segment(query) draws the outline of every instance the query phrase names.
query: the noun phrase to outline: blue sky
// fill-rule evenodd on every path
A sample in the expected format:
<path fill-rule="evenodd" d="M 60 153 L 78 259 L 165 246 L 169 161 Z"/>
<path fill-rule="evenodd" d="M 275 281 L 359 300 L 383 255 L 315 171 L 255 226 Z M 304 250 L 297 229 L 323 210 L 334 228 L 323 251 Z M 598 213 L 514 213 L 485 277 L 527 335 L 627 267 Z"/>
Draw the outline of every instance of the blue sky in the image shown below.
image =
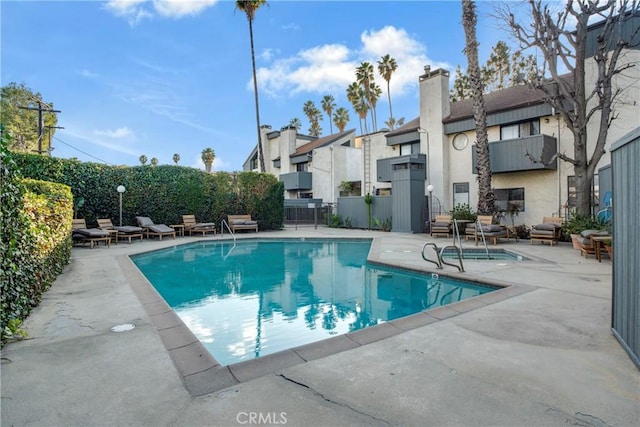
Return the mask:
<path fill-rule="evenodd" d="M 1 84 L 24 83 L 60 111 L 57 125 L 65 127 L 55 133 L 53 156 L 122 165 L 137 165 L 141 154 L 159 159 L 159 164 L 172 164 L 173 153 L 180 153 L 181 165 L 203 168 L 199 153 L 208 146 L 216 152 L 214 171 L 238 171 L 257 142 L 248 23 L 245 14 L 235 10 L 235 1 L 129 0 L 125 1 L 2 1 L 0 5 L 1 23 Z M 305 102 L 312 99 L 318 108 L 325 94 L 333 95 L 338 106 L 348 108 L 352 119 L 347 128 L 359 128 L 357 118 L 345 96 L 346 87 L 355 80 L 354 69 L 363 61 L 374 63 L 387 53 L 396 59 L 399 68 L 391 80 L 391 97 L 394 116 L 410 120 L 418 116 L 417 80 L 425 65 L 448 68 L 453 73 L 457 65 L 466 66 L 460 1 L 284 1 L 272 0 L 256 14 L 254 29 L 261 123 L 279 129 L 296 116 L 303 122 L 302 134 L 310 127 L 301 109 Z M 510 40 L 491 15 L 496 3 L 478 1 L 480 58 L 483 63 L 497 40 Z M 377 75 L 377 82 L 385 91 L 377 106 L 379 123 L 389 118 L 385 81 Z M 331 133 L 327 116 L 321 123 L 324 135 Z"/>

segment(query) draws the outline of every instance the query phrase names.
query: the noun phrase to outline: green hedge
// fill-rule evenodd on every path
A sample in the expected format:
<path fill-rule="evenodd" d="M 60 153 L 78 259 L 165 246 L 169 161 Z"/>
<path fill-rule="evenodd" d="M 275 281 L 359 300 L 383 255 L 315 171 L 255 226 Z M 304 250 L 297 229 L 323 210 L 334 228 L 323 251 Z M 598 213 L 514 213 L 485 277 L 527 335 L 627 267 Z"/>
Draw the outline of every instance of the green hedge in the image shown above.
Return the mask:
<path fill-rule="evenodd" d="M 43 294 L 69 262 L 71 250 L 71 222 L 73 210 L 73 201 L 70 188 L 66 185 L 21 178 L 11 154 L 7 149 L 6 142 L 0 144 L 1 193 L 0 210 L 0 265 L 0 343 L 4 344 L 6 340 L 16 333 L 17 326 L 27 317 L 33 307 L 37 306 Z"/>
<path fill-rule="evenodd" d="M 211 174 L 194 168 L 170 165 L 156 166 L 112 166 L 27 154 L 14 153 L 15 160 L 24 176 L 33 178 L 62 183 L 69 185 L 76 201 L 76 217 L 87 219 L 87 226 L 96 226 L 98 218 L 110 218 L 117 225 L 119 221 L 119 194 L 115 189 L 122 184 L 127 189 L 122 198 L 123 208 L 123 225 L 136 225 L 135 216 L 149 216 L 155 223 L 173 224 L 182 223 L 182 214 L 195 214 L 198 221 L 219 223 L 230 214 L 249 214 L 258 221 L 261 230 L 274 230 L 283 228 L 284 208 L 284 188 L 274 175 L 249 172 L 230 173 L 220 172 Z M 80 206 L 79 200 L 85 201 Z"/>

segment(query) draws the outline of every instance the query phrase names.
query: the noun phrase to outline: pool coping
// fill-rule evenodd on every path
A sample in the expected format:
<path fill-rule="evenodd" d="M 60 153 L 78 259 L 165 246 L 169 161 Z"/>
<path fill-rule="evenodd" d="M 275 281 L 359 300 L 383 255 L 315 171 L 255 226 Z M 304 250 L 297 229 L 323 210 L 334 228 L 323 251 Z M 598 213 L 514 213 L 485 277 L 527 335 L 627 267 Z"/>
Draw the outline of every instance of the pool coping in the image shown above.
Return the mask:
<path fill-rule="evenodd" d="M 130 257 L 137 254 L 118 255 L 116 259 L 124 275 L 158 333 L 182 380 L 185 389 L 194 397 L 206 395 L 280 370 L 359 347 L 421 327 L 460 315 L 534 290 L 534 286 L 508 283 L 466 276 L 461 273 L 437 271 L 429 268 L 417 269 L 394 265 L 380 260 L 377 256 L 381 243 L 380 238 L 373 238 L 368 261 L 377 264 L 420 273 L 436 273 L 443 276 L 498 288 L 494 291 L 440 307 L 427 310 L 360 330 L 344 334 L 230 365 L 221 365 L 195 336 L 132 261 Z"/>

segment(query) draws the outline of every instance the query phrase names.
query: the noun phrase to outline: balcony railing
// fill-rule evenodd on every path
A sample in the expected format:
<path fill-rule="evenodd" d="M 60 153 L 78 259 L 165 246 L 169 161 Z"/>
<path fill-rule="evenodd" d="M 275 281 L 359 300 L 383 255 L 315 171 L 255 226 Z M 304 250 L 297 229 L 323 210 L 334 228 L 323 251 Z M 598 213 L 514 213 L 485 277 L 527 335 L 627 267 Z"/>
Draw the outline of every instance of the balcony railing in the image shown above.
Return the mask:
<path fill-rule="evenodd" d="M 490 164 L 492 173 L 501 173 L 534 170 L 555 170 L 557 167 L 557 158 L 554 156 L 557 152 L 557 141 L 555 137 L 544 135 L 536 135 L 520 138 L 504 140 L 489 143 Z M 472 173 L 478 174 L 478 167 L 476 146 L 472 146 Z"/>
<path fill-rule="evenodd" d="M 302 171 L 284 174 L 279 176 L 280 181 L 284 183 L 285 190 L 308 190 L 312 189 L 312 172 L 307 172 Z"/>

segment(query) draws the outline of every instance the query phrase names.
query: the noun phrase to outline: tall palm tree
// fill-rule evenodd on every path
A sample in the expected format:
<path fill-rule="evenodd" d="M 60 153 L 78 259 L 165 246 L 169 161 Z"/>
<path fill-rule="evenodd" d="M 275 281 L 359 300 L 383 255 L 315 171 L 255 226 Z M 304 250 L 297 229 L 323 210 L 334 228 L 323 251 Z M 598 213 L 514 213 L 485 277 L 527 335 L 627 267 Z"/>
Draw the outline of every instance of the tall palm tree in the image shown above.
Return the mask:
<path fill-rule="evenodd" d="M 296 117 L 292 119 L 291 119 L 288 125 L 289 127 L 293 127 L 297 130 L 295 131 L 299 131 L 302 126 L 302 124 L 300 120 Z"/>
<path fill-rule="evenodd" d="M 374 123 L 375 123 L 374 127 L 374 131 L 377 131 L 377 121 L 376 106 L 379 99 L 382 94 L 382 90 L 378 84 L 374 82 L 371 82 L 369 90 L 369 99 L 368 97 L 369 104 L 373 112 Z"/>
<path fill-rule="evenodd" d="M 332 120 L 331 122 L 333 110 L 336 106 L 335 100 L 333 96 L 331 95 L 325 95 L 322 100 L 321 102 L 321 106 L 324 112 L 328 114 L 330 125 L 330 134 L 333 134 L 332 125 Z"/>
<path fill-rule="evenodd" d="M 375 110 L 371 103 L 372 94 L 371 93 L 371 85 L 374 81 L 374 69 L 373 65 L 366 61 L 361 63 L 359 67 L 356 68 L 356 77 L 357 81 L 364 91 L 364 97 L 366 101 L 369 105 L 371 111 L 373 131 L 377 130 L 376 129 Z"/>
<path fill-rule="evenodd" d="M 153 165 L 153 167 L 157 166 L 159 162 L 157 158 L 156 157 L 152 157 L 154 158 L 151 158 L 150 163 L 152 167 Z"/>
<path fill-rule="evenodd" d="M 390 119 L 388 123 L 393 123 L 390 127 L 392 131 L 395 123 L 395 119 L 393 120 L 392 106 L 391 102 L 390 89 L 390 81 L 392 74 L 396 71 L 398 66 L 396 60 L 387 54 L 382 56 L 380 61 L 377 62 L 378 66 L 378 70 L 380 75 L 387 83 L 387 90 L 390 113 Z"/>
<path fill-rule="evenodd" d="M 303 112 L 308 119 L 309 122 L 312 123 L 314 115 L 314 110 L 316 110 L 317 109 L 313 101 L 309 100 L 303 105 Z"/>
<path fill-rule="evenodd" d="M 347 99 L 352 105 L 359 118 L 360 132 L 362 134 L 364 134 L 362 124 L 362 118 L 358 112 L 359 106 L 361 103 L 362 93 L 362 89 L 357 82 L 354 82 L 348 86 L 346 91 Z"/>
<path fill-rule="evenodd" d="M 208 147 L 203 150 L 201 154 L 201 158 L 203 162 L 205 165 L 206 172 L 209 173 L 211 172 L 213 162 L 214 162 L 215 157 L 215 153 L 213 149 L 209 147 Z"/>
<path fill-rule="evenodd" d="M 252 67 L 253 77 L 254 91 L 256 114 L 256 120 L 258 140 L 258 148 L 260 169 L 261 173 L 266 171 L 265 166 L 263 150 L 261 138 L 260 122 L 259 109 L 258 92 L 255 57 L 253 30 L 253 19 L 254 21 L 256 11 L 263 5 L 267 4 L 266 0 L 236 0 L 236 9 L 243 11 L 245 13 L 249 23 L 251 50 Z"/>
<path fill-rule="evenodd" d="M 143 165 L 145 165 L 148 160 L 147 156 L 143 154 L 139 158 L 140 163 Z"/>
<path fill-rule="evenodd" d="M 335 112 L 333 118 L 333 122 L 336 126 L 338 128 L 339 132 L 343 132 L 347 125 L 350 120 L 349 114 L 347 109 L 343 107 L 339 107 Z"/>
<path fill-rule="evenodd" d="M 176 165 L 178 165 L 179 162 L 181 158 L 179 154 L 177 153 L 176 152 L 173 156 L 173 160 Z"/>
<path fill-rule="evenodd" d="M 471 0 L 462 0 L 462 21 L 465 33 L 466 43 L 464 51 L 467 57 L 468 67 L 469 85 L 471 89 L 473 110 L 476 129 L 476 148 L 478 163 L 478 176 L 479 194 L 477 212 L 484 215 L 493 214 L 495 197 L 492 191 L 490 162 L 486 118 L 486 111 L 483 94 L 483 85 L 481 72 L 478 59 L 478 44 L 476 36 L 476 29 L 477 19 L 475 3 Z"/>

